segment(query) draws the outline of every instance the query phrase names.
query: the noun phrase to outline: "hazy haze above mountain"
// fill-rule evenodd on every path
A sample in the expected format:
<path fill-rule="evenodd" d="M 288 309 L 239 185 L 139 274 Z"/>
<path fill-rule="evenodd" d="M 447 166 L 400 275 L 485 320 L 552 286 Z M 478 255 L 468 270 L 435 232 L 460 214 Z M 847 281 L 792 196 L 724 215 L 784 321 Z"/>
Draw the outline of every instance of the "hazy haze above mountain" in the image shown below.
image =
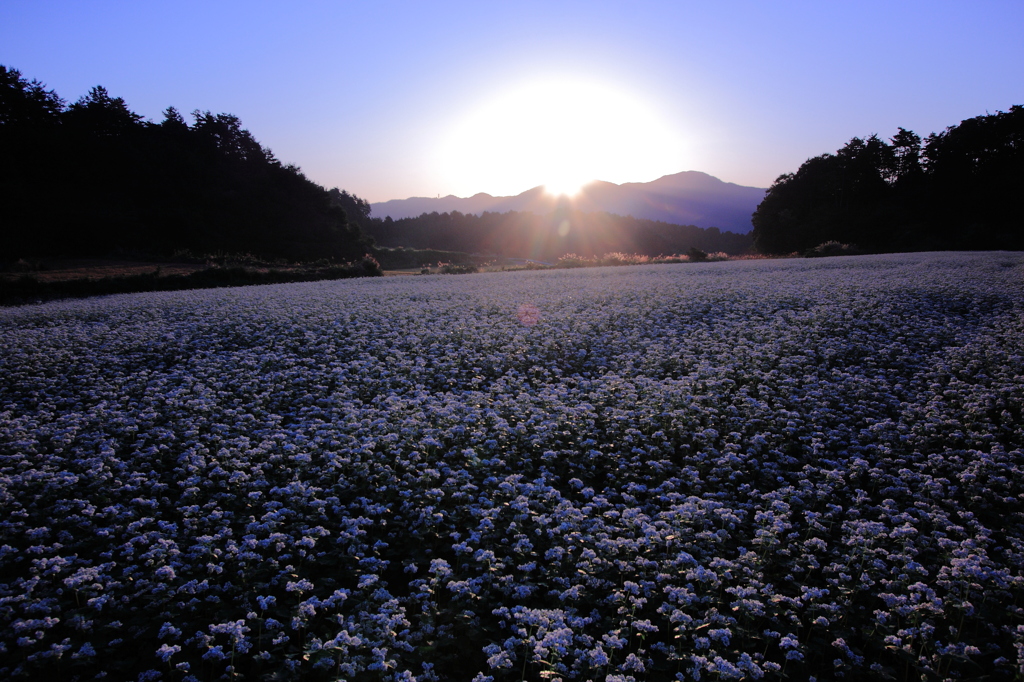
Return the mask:
<path fill-rule="evenodd" d="M 568 199 L 550 194 L 542 187 L 535 187 L 516 196 L 496 197 L 482 192 L 465 199 L 451 195 L 437 198 L 417 197 L 371 204 L 373 216 L 383 218 L 389 216 L 393 219 L 418 216 L 424 213 L 457 211 L 468 214 L 479 214 L 485 211 L 493 212 L 526 211 L 543 214 L 554 210 L 559 203 L 568 200 L 577 210 L 606 212 L 705 228 L 712 227 L 739 233 L 749 233 L 752 228 L 750 217 L 765 195 L 766 189 L 736 185 L 697 171 L 684 171 L 644 183 L 624 183 L 620 185 L 597 180 L 584 186 L 578 194 Z"/>

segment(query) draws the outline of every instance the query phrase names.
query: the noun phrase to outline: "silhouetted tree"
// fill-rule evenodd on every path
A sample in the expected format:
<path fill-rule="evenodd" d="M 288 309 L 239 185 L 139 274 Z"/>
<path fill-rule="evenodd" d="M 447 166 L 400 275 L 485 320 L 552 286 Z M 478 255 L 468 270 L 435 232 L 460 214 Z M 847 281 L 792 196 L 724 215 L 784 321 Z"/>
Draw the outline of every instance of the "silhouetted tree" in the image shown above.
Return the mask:
<path fill-rule="evenodd" d="M 897 134 L 890 139 L 891 144 L 888 165 L 886 169 L 886 180 L 891 184 L 896 184 L 919 181 L 923 173 L 921 162 L 921 138 L 913 132 L 900 127 Z"/>
<path fill-rule="evenodd" d="M 836 155 L 826 154 L 807 160 L 795 173 L 782 175 L 772 184 L 752 217 L 754 247 L 762 253 L 783 254 L 803 250 L 818 243 L 831 240 L 839 229 L 839 219 L 845 209 L 844 202 L 846 198 L 842 189 L 842 164 Z"/>
<path fill-rule="evenodd" d="M 272 163 L 274 159 L 273 154 L 258 143 L 248 130 L 242 128 L 240 119 L 236 115 L 222 113 L 215 115 L 208 111 L 204 112 L 197 110 L 192 113 L 195 120 L 192 129 L 199 139 L 214 146 L 223 157 L 239 161 L 268 162 Z"/>
<path fill-rule="evenodd" d="M 755 248 L 764 253 L 802 252 L 829 241 L 855 244 L 868 251 L 935 249 L 1024 248 L 1024 221 L 1018 197 L 1024 196 L 1024 108 L 1015 105 L 1010 111 L 969 119 L 927 138 L 923 150 L 920 136 L 901 127 L 888 145 L 874 134 L 866 139 L 854 138 L 838 152 L 809 159 L 795 173 L 782 175 L 773 184 L 752 217 Z"/>
<path fill-rule="evenodd" d="M 122 136 L 133 132 L 142 121 L 142 117 L 129 109 L 123 98 L 110 96 L 103 86 L 95 86 L 84 96 L 71 105 L 63 115 L 63 123 L 87 134 L 99 136 Z"/>
<path fill-rule="evenodd" d="M 349 222 L 365 232 L 371 221 L 370 217 L 371 207 L 369 202 L 336 187 L 328 191 L 331 206 L 338 208 L 344 211 Z"/>
<path fill-rule="evenodd" d="M 180 131 L 184 131 L 188 128 L 187 124 L 178 110 L 173 106 L 168 106 L 164 112 L 164 119 L 161 123 L 161 126 L 167 129 L 171 129 Z"/>
<path fill-rule="evenodd" d="M 283 165 L 245 129 L 237 115 L 196 111 L 191 127 L 173 106 L 166 109 L 162 123 L 152 124 L 130 110 L 124 100 L 99 85 L 66 109 L 58 96 L 36 81 L 26 81 L 18 71 L 0 66 L 0 143 L 4 152 L 0 168 L 1 258 L 14 259 L 24 256 L 96 256 L 124 252 L 167 254 L 183 248 L 197 252 L 248 252 L 266 258 L 351 260 L 362 257 L 372 243 L 357 225 L 346 218 L 349 204 L 363 218 L 368 217 L 369 204 L 338 189 L 331 193 L 305 177 L 295 165 Z"/>
<path fill-rule="evenodd" d="M 64 107 L 64 101 L 51 90 L 46 90 L 44 85 L 37 80 L 27 81 L 18 70 L 0 65 L 0 126 L 16 126 L 22 129 L 56 124 Z"/>
<path fill-rule="evenodd" d="M 928 177 L 928 219 L 933 223 L 942 242 L 954 248 L 993 248 L 1024 249 L 1024 217 L 1020 197 L 1024 196 L 1024 107 L 1017 105 L 1006 111 L 968 119 L 939 133 L 929 135 L 925 142 L 924 156 Z"/>

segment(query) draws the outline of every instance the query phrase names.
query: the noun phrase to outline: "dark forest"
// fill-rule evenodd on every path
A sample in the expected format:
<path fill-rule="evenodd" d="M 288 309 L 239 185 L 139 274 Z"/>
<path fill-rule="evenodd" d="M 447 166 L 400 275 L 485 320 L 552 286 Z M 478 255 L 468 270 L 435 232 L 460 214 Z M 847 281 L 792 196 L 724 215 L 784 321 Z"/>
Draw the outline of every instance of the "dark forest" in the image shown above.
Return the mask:
<path fill-rule="evenodd" d="M 189 125 L 175 108 L 169 107 L 160 123 L 149 122 L 130 110 L 123 99 L 98 86 L 70 105 L 38 81 L 29 81 L 16 70 L 0 67 L 0 260 L 46 257 L 168 256 L 185 250 L 196 253 L 245 253 L 273 259 L 346 261 L 362 257 L 371 244 L 358 225 L 369 216 L 369 203 L 341 190 L 327 190 L 306 178 L 297 166 L 282 164 L 248 132 L 236 115 L 194 111 Z"/>
<path fill-rule="evenodd" d="M 755 249 L 768 255 L 802 252 L 829 241 L 854 244 L 866 252 L 941 250 L 1024 249 L 1024 107 L 1017 105 L 1004 112 L 974 117 L 923 140 L 914 132 L 901 128 L 887 143 L 876 135 L 863 139 L 854 137 L 841 150 L 809 159 L 795 173 L 779 176 L 753 215 Z"/>
<path fill-rule="evenodd" d="M 617 252 L 654 256 L 687 253 L 692 247 L 706 252 L 745 253 L 751 248 L 751 236 L 711 228 L 705 229 L 689 225 L 678 225 L 600 212 L 586 213 L 573 210 L 566 201 L 564 206 L 546 216 L 529 212 L 485 213 L 479 216 L 457 212 L 424 214 L 415 218 L 373 220 L 366 228 L 378 245 L 463 251 L 496 257 L 530 258 L 545 261 L 553 261 L 569 253 L 586 258 Z"/>

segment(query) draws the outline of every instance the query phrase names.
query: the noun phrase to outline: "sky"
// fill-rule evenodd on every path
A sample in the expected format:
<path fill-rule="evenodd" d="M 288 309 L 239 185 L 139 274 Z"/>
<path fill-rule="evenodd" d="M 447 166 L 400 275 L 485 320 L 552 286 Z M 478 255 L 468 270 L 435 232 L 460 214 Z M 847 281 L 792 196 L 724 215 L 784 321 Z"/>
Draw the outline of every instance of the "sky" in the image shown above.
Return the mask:
<path fill-rule="evenodd" d="M 284 163 L 294 164 L 319 185 L 344 189 L 372 202 L 419 196 L 513 195 L 539 185 L 570 192 L 587 179 L 643 183 L 674 172 L 697 170 L 740 185 L 765 187 L 809 158 L 838 149 L 854 136 L 892 137 L 901 126 L 925 136 L 966 119 L 1024 103 L 1024 1 L 746 2 L 643 2 L 417 2 L 103 1 L 0 0 L 0 62 L 44 83 L 70 103 L 100 84 L 138 113 L 158 123 L 166 108 L 231 113 Z"/>

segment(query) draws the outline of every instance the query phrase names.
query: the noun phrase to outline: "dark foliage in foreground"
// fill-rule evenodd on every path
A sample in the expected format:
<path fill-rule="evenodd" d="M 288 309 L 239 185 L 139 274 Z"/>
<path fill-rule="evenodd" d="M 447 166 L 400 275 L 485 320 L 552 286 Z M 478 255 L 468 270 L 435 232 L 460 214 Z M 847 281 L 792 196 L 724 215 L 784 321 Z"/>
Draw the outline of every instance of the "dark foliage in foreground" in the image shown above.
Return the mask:
<path fill-rule="evenodd" d="M 192 126 L 171 106 L 162 122 L 152 124 L 130 110 L 124 100 L 98 86 L 70 106 L 39 82 L 25 80 L 18 71 L 0 65 L 0 260 L 46 257 L 94 257 L 132 250 L 161 256 L 182 248 L 200 252 L 246 252 L 266 257 L 305 261 L 326 258 L 339 262 L 361 258 L 370 244 L 358 225 L 369 216 L 369 203 L 338 189 L 327 190 L 306 178 L 296 166 L 282 164 L 248 132 L 235 115 L 195 111 Z"/>
<path fill-rule="evenodd" d="M 854 138 L 834 154 L 826 154 L 809 159 L 794 173 L 779 176 L 753 215 L 755 247 L 767 255 L 802 252 L 829 241 L 854 244 L 869 252 L 931 250 L 955 250 L 1024 249 L 1024 218 L 1019 197 L 1024 196 L 1024 107 L 1017 105 L 1010 110 L 968 119 L 922 141 L 918 135 L 903 128 L 887 143 L 874 134 L 866 139 Z"/>
<path fill-rule="evenodd" d="M 691 249 L 737 255 L 749 251 L 752 244 L 751 235 L 689 225 L 681 225 L 598 212 L 589 213 L 566 209 L 539 216 L 530 212 L 484 213 L 480 216 L 457 212 L 423 214 L 416 218 L 374 220 L 366 226 L 367 231 L 379 245 L 464 251 L 498 257 L 524 258 L 553 261 L 569 252 L 585 257 L 601 256 L 612 251 L 652 256 L 685 253 Z"/>

